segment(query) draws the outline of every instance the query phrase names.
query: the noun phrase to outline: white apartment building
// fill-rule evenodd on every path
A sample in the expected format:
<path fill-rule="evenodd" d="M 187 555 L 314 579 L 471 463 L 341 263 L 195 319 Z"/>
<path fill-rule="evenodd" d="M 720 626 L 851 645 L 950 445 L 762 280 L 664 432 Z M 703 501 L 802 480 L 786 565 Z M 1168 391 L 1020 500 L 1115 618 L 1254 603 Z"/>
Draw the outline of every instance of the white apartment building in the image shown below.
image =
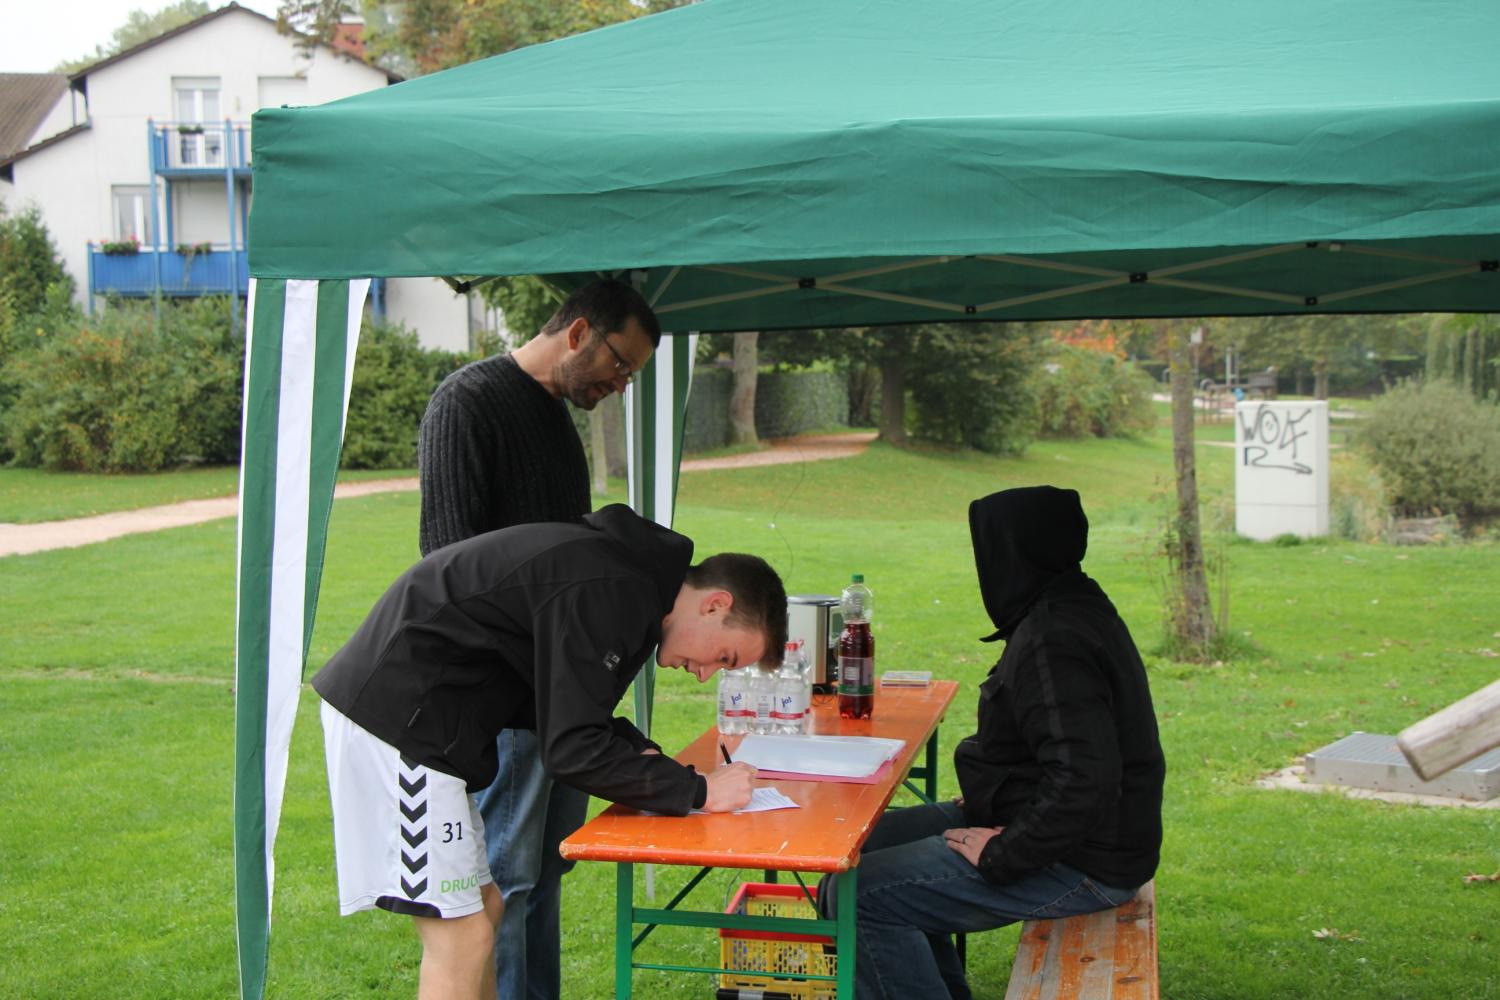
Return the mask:
<path fill-rule="evenodd" d="M 109 296 L 136 297 L 247 294 L 247 222 L 252 198 L 250 116 L 261 107 L 318 104 L 399 82 L 400 78 L 356 58 L 357 42 L 302 50 L 294 37 L 278 33 L 271 18 L 232 4 L 66 77 L 49 74 L 0 75 L 0 131 L 26 136 L 13 152 L 0 148 L 0 196 L 12 213 L 35 203 L 76 284 L 80 302 L 93 311 Z M 415 330 L 424 346 L 466 351 L 478 326 L 496 322 L 480 306 L 436 278 L 408 278 L 374 282 L 370 311 Z"/>

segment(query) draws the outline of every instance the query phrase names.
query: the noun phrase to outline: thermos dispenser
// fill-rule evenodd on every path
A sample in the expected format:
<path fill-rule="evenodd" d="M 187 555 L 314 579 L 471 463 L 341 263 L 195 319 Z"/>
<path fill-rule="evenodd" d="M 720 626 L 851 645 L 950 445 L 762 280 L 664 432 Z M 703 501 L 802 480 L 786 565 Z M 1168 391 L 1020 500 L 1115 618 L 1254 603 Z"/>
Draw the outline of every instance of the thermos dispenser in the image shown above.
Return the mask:
<path fill-rule="evenodd" d="M 836 644 L 843 625 L 839 597 L 825 594 L 788 595 L 788 639 L 802 639 L 815 691 L 826 694 L 837 689 L 838 673 Z"/>

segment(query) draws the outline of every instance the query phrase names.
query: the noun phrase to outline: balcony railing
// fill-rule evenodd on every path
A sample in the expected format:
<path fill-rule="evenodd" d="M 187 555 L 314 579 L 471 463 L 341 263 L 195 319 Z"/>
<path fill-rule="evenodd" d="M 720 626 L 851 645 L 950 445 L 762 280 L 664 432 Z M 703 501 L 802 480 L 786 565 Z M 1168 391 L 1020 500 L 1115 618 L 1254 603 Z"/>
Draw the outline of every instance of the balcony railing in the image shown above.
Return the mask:
<path fill-rule="evenodd" d="M 150 126 L 152 172 L 190 170 L 249 169 L 251 158 L 249 123 L 225 120 L 221 122 L 152 122 Z"/>
<path fill-rule="evenodd" d="M 95 243 L 89 246 L 89 281 L 91 294 L 130 297 L 149 297 L 154 295 L 190 297 L 219 294 L 245 296 L 248 289 L 248 263 L 246 250 L 215 249 L 187 254 L 170 249 L 142 248 L 136 253 L 105 253 Z"/>

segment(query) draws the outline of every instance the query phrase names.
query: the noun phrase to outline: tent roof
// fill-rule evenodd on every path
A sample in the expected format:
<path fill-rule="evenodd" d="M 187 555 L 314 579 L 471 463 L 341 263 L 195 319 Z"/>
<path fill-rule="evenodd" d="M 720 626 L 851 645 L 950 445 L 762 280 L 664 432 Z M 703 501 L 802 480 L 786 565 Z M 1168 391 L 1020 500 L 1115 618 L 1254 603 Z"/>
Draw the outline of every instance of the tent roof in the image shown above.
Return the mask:
<path fill-rule="evenodd" d="M 708 0 L 692 6 L 516 52 L 315 108 L 262 110 L 254 118 L 255 198 L 251 222 L 251 272 L 263 278 L 550 273 L 566 286 L 593 272 L 642 268 L 668 329 L 736 329 L 932 320 L 1326 311 L 1500 310 L 1500 48 L 1500 23 L 1481 5 L 1450 0 L 1268 0 L 1255 4 L 1178 0 L 1132 5 L 1089 0 L 1063 5 L 1031 0 Z"/>

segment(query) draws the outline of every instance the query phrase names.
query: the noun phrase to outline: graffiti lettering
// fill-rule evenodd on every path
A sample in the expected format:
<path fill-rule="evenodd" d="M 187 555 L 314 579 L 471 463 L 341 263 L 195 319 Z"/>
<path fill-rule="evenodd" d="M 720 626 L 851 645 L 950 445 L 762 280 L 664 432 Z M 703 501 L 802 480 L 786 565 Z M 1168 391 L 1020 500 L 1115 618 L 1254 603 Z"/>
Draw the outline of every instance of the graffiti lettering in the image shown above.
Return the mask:
<path fill-rule="evenodd" d="M 1242 465 L 1249 467 L 1287 470 L 1298 475 L 1312 475 L 1312 467 L 1298 460 L 1298 442 L 1311 433 L 1301 425 L 1313 411 L 1306 408 L 1296 415 L 1261 404 L 1247 422 L 1243 413 L 1238 415 L 1242 440 Z"/>

